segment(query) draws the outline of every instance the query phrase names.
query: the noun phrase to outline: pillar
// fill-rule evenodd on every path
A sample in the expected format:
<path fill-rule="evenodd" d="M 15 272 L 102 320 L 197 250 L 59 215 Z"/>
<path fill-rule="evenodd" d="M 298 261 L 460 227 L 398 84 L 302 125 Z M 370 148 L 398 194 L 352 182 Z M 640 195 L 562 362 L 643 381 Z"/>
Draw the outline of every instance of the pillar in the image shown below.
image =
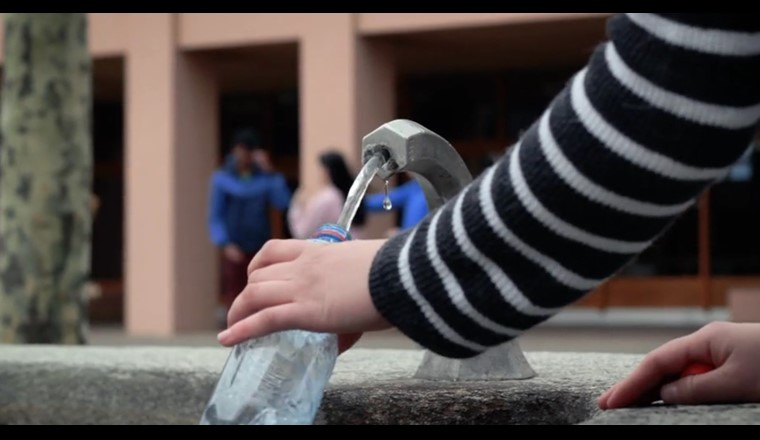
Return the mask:
<path fill-rule="evenodd" d="M 383 42 L 363 38 L 357 33 L 356 14 L 344 13 L 330 14 L 314 14 L 303 30 L 299 48 L 299 84 L 301 133 L 300 156 L 300 176 L 302 185 L 316 185 L 319 173 L 318 155 L 328 149 L 336 149 L 342 152 L 357 172 L 360 166 L 360 153 L 362 137 L 383 123 L 394 119 L 396 98 L 395 69 L 391 50 Z M 390 224 L 389 216 L 370 216 L 368 228 L 370 233 L 387 229 Z"/>
<path fill-rule="evenodd" d="M 180 332 L 213 328 L 214 308 L 217 296 L 218 262 L 217 255 L 208 238 L 205 221 L 209 178 L 216 162 L 217 128 L 217 94 L 214 72 L 201 56 L 181 53 L 177 49 L 177 15 L 167 13 L 129 14 L 131 34 L 126 53 L 126 149 L 125 153 L 126 189 L 125 319 L 128 334 L 167 336 Z"/>

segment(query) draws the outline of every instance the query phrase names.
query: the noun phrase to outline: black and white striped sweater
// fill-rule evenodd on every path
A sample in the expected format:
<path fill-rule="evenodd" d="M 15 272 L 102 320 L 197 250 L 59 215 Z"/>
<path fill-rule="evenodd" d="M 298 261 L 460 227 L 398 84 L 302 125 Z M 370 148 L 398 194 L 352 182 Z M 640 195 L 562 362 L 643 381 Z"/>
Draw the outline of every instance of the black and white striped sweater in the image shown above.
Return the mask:
<path fill-rule="evenodd" d="M 588 64 L 571 81 L 514 148 L 461 193 L 414 228 L 388 241 L 374 260 L 370 276 L 370 293 L 379 312 L 391 323 L 422 346 L 447 357 L 469 357 L 514 338 L 592 290 L 649 246 L 710 184 L 721 178 L 746 150 L 756 132 L 760 111 L 760 15 L 718 14 L 635 14 L 616 15 L 608 21 L 609 41 L 597 48 Z"/>

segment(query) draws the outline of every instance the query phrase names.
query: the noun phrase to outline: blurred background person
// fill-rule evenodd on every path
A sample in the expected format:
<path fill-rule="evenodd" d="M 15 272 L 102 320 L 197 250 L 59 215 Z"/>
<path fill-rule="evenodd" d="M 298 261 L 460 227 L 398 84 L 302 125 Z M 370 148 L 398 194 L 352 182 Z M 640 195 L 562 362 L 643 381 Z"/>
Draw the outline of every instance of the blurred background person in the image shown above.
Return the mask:
<path fill-rule="evenodd" d="M 338 219 L 355 178 L 350 172 L 343 156 L 339 152 L 330 151 L 319 156 L 319 163 L 321 172 L 318 186 L 308 191 L 301 187 L 296 191 L 288 213 L 288 222 L 291 234 L 294 238 L 303 239 L 309 238 L 320 226 L 329 223 L 335 223 Z M 351 232 L 354 239 L 362 238 L 366 215 L 365 211 L 359 208 L 352 223 Z"/>
<path fill-rule="evenodd" d="M 271 238 L 271 228 L 269 210 L 273 208 L 281 212 L 287 209 L 291 200 L 291 193 L 284 177 L 272 167 L 268 152 L 263 147 L 258 133 L 252 129 L 242 129 L 235 134 L 231 153 L 227 157 L 223 166 L 213 174 L 208 212 L 208 227 L 212 242 L 223 250 L 222 267 L 222 303 L 228 309 L 238 294 L 243 290 L 247 283 L 246 265 L 264 243 Z"/>

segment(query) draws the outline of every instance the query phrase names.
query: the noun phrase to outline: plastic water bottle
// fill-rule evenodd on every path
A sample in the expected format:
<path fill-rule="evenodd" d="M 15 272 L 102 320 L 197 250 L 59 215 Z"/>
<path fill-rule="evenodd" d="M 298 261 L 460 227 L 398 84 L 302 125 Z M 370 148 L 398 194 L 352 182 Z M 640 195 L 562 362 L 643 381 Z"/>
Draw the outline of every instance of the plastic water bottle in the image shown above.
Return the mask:
<path fill-rule="evenodd" d="M 233 348 L 201 419 L 200 425 L 312 425 L 333 370 L 338 354 L 338 341 L 336 335 L 298 330 L 289 330 L 242 342 Z M 350 235 L 343 227 L 333 224 L 321 226 L 311 241 L 334 243 L 350 240 Z"/>

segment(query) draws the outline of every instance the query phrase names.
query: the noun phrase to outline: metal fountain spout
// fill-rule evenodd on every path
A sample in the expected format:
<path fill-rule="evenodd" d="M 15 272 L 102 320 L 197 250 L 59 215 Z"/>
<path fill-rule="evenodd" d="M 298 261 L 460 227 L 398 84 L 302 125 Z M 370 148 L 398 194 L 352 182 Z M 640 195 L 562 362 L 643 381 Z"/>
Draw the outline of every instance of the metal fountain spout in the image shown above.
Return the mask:
<path fill-rule="evenodd" d="M 362 159 L 364 164 L 381 155 L 385 161 L 383 166 L 377 171 L 377 176 L 386 180 L 397 173 L 406 172 L 412 173 L 425 192 L 428 207 L 431 212 L 456 195 L 473 180 L 465 163 L 450 143 L 437 134 L 410 120 L 399 119 L 384 124 L 364 137 L 362 145 Z M 442 380 L 487 380 L 526 379 L 534 377 L 535 373 L 526 359 L 517 341 L 512 340 L 475 357 L 467 359 L 449 359 L 427 351 L 415 375 L 419 379 Z"/>

